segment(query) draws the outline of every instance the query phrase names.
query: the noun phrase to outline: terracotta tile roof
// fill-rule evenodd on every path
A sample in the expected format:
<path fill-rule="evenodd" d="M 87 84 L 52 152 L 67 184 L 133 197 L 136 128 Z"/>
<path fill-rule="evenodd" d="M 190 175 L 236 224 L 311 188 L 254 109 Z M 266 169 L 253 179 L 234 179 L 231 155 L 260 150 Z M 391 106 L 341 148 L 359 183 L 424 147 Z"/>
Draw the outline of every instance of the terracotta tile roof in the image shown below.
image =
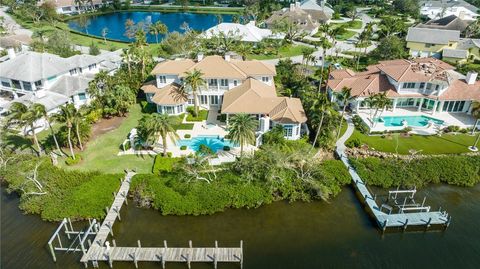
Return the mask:
<path fill-rule="evenodd" d="M 235 114 L 239 113 L 260 114 L 265 114 L 270 116 L 274 121 L 282 123 L 301 123 L 306 122 L 307 118 L 300 100 L 298 98 L 278 97 L 277 98 L 275 89 L 273 86 L 269 86 L 253 78 L 249 78 L 242 84 L 228 91 L 224 94 L 222 108 L 222 113 L 226 113 Z"/>
<path fill-rule="evenodd" d="M 374 66 L 389 76 L 396 81 L 401 82 L 427 82 L 433 80 L 440 80 L 447 81 L 447 76 L 445 71 L 453 69 L 451 65 L 437 59 L 431 58 L 418 58 L 412 61 L 403 59 L 401 60 L 381 61 L 380 63 Z"/>
<path fill-rule="evenodd" d="M 335 79 L 349 78 L 350 77 L 355 76 L 355 72 L 353 70 L 347 69 L 340 69 L 336 70 L 332 70 L 329 75 Z"/>
<path fill-rule="evenodd" d="M 146 93 L 155 93 L 159 91 L 159 90 L 156 86 L 156 81 L 154 80 L 152 80 L 147 82 L 140 88 Z"/>
<path fill-rule="evenodd" d="M 465 80 L 459 79 L 454 81 L 449 87 L 442 95 L 437 98 L 440 100 L 475 100 L 480 101 L 480 81 L 476 81 L 476 83 L 471 85 L 467 84 Z"/>
<path fill-rule="evenodd" d="M 268 75 L 272 76 L 276 75 L 275 66 L 255 60 L 251 61 L 232 60 L 228 61 L 220 56 L 214 55 L 212 56 L 208 56 L 197 62 L 190 59 L 168 60 L 158 64 L 151 73 L 152 75 L 164 74 L 177 75 L 181 77 L 187 72 L 193 71 L 195 69 L 199 70 L 204 74 L 203 78 L 233 78 L 244 79 L 250 76 L 263 75 Z"/>
<path fill-rule="evenodd" d="M 343 87 L 348 87 L 352 89 L 351 93 L 353 97 L 354 96 L 363 97 L 367 97 L 373 94 L 377 93 L 386 92 L 388 97 L 400 96 L 395 90 L 394 86 L 390 84 L 386 76 L 379 73 L 376 74 L 360 75 L 348 78 L 340 79 L 333 79 L 329 80 L 328 85 L 333 91 L 340 92 Z"/>
<path fill-rule="evenodd" d="M 155 93 L 151 100 L 155 103 L 159 105 L 177 105 L 185 103 L 188 99 L 185 95 L 181 93 L 180 88 L 181 90 L 181 85 L 173 83 L 159 89 L 153 85 L 144 85 L 142 88 L 146 94 L 147 92 L 151 93 Z"/>

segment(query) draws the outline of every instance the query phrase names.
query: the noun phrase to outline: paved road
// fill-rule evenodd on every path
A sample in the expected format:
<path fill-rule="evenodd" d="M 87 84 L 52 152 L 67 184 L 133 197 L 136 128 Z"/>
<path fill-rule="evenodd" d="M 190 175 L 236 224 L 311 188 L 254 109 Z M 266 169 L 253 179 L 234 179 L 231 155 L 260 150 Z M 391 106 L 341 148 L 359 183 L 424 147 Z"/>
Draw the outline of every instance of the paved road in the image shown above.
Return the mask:
<path fill-rule="evenodd" d="M 5 12 L 9 8 L 7 7 L 2 7 L 4 6 L 0 7 L 0 16 L 4 18 L 4 22 L 3 24 L 8 33 L 12 34 L 21 35 L 26 35 L 30 36 L 32 35 L 32 31 L 28 29 L 26 29 L 19 25 L 16 21 L 12 19 L 10 15 Z"/>

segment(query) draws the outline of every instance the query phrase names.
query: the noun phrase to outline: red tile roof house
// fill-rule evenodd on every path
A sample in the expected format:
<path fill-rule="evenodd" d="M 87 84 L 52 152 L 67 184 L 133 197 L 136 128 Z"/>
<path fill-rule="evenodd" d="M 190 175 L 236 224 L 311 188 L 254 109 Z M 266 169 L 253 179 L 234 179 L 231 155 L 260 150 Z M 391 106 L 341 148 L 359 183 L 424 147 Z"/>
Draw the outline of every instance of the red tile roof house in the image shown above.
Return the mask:
<path fill-rule="evenodd" d="M 382 61 L 375 65 L 368 66 L 367 71 L 356 73 L 348 69 L 331 71 L 327 89 L 333 101 L 344 86 L 352 89 L 352 96 L 356 96 L 349 105 L 352 110 L 360 115 L 369 126 L 371 131 L 398 130 L 405 128 L 410 122 L 410 127 L 419 130 L 429 127 L 435 127 L 433 123 L 437 123 L 437 128 L 449 125 L 457 125 L 463 127 L 472 127 L 475 121 L 470 115 L 472 100 L 480 101 L 480 81 L 476 80 L 478 73 L 470 72 L 465 76 L 455 71 L 452 66 L 440 60 L 432 58 L 420 58 L 412 60 L 401 59 L 397 60 Z M 392 108 L 387 111 L 383 111 L 381 116 L 387 117 L 387 123 L 384 118 L 372 120 L 372 111 L 365 100 L 370 96 L 378 93 L 385 93 L 388 98 L 392 99 Z M 414 119 L 413 115 L 423 117 Z M 438 124 L 441 120 L 444 124 Z M 398 124 L 400 120 L 402 124 Z"/>
<path fill-rule="evenodd" d="M 275 66 L 255 60 L 245 61 L 234 59 L 229 55 L 223 56 L 204 56 L 200 54 L 195 60 L 187 59 L 168 60 L 158 64 L 151 73 L 156 76 L 156 80 L 145 84 L 141 89 L 146 93 L 147 101 L 156 105 L 157 112 L 172 115 L 179 115 L 185 113 L 186 107 L 193 106 L 193 95 L 186 96 L 179 94 L 179 90 L 183 85 L 183 80 L 187 72 L 197 69 L 201 71 L 206 84 L 199 92 L 198 103 L 203 109 L 209 109 L 212 114 L 220 110 L 221 114 L 226 114 L 228 126 L 228 117 L 235 114 L 244 113 L 253 115 L 260 120 L 258 132 L 264 133 L 276 125 L 283 125 L 285 138 L 292 140 L 299 139 L 304 132 L 308 132 L 306 125 L 307 118 L 299 98 L 281 97 L 277 96 L 273 79 L 276 74 Z"/>

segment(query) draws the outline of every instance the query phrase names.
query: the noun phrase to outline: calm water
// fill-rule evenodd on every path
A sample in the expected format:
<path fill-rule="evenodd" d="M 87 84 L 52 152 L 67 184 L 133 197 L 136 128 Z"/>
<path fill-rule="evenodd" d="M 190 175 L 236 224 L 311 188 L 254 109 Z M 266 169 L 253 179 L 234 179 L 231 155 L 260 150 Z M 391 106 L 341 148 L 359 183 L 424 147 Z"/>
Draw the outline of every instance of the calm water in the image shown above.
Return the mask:
<path fill-rule="evenodd" d="M 397 126 L 403 126 L 403 121 L 407 122 L 408 126 L 420 127 L 427 126 L 431 120 L 434 124 L 442 124 L 445 122 L 444 121 L 430 117 L 421 115 L 423 116 L 385 116 L 381 117 L 381 119 L 384 123 L 385 126 L 390 126 L 388 127 Z"/>
<path fill-rule="evenodd" d="M 86 28 L 79 25 L 78 20 L 73 20 L 68 23 L 69 27 L 75 30 L 79 31 L 90 34 L 98 36 L 102 38 L 102 30 L 106 27 L 108 30 L 107 38 L 124 41 L 132 41 L 125 36 L 125 22 L 130 19 L 137 23 L 141 22 L 154 23 L 161 20 L 168 28 L 169 32 L 177 31 L 178 32 L 184 32 L 181 26 L 185 21 L 189 26 L 190 28 L 200 31 L 206 30 L 218 24 L 217 16 L 213 14 L 179 13 L 142 12 L 116 12 L 97 16 L 89 17 L 89 23 Z M 146 39 L 150 43 L 156 43 L 155 35 L 148 34 Z M 224 22 L 232 22 L 232 15 L 221 15 Z M 163 36 L 159 35 L 159 41 Z"/>
<path fill-rule="evenodd" d="M 234 143 L 230 142 L 230 140 L 226 140 L 217 136 L 199 136 L 189 139 L 182 139 L 177 141 L 177 146 L 186 146 L 191 149 L 198 152 L 202 144 L 210 148 L 213 152 L 218 152 L 216 151 L 223 149 L 225 145 L 226 146 L 232 148 L 234 147 Z"/>
<path fill-rule="evenodd" d="M 137 238 L 141 240 L 143 246 L 161 246 L 164 239 L 172 246 L 188 246 L 188 240 L 193 240 L 194 245 L 213 246 L 214 240 L 219 240 L 220 245 L 237 246 L 240 239 L 244 240 L 245 268 L 423 268 L 479 268 L 480 258 L 480 184 L 473 188 L 460 188 L 441 185 L 427 188 L 417 195 L 428 195 L 427 201 L 431 205 L 444 205 L 453 217 L 453 221 L 446 232 L 428 232 L 388 233 L 383 236 L 376 229 L 359 204 L 352 190 L 348 187 L 335 199 L 329 203 L 296 203 L 290 204 L 281 202 L 253 210 L 231 210 L 211 216 L 187 217 L 161 216 L 157 211 L 136 208 L 130 203 L 128 207 L 122 210 L 122 222 L 118 222 L 113 226 L 117 245 L 135 246 Z M 70 254 L 57 253 L 58 264 L 53 263 L 45 246 L 57 225 L 43 222 L 37 216 L 23 216 L 17 208 L 18 199 L 14 196 L 8 196 L 2 190 L 1 199 L 1 268 L 84 268 L 78 261 L 80 257 Z M 133 263 L 114 263 L 114 268 L 134 268 Z M 140 268 L 159 268 L 160 264 L 140 263 Z M 213 268 L 213 264 L 193 264 L 193 268 Z M 167 264 L 167 268 L 187 268 L 185 264 Z M 220 268 L 239 268 L 238 264 L 221 264 Z M 108 268 L 107 264 L 100 264 L 102 268 Z"/>

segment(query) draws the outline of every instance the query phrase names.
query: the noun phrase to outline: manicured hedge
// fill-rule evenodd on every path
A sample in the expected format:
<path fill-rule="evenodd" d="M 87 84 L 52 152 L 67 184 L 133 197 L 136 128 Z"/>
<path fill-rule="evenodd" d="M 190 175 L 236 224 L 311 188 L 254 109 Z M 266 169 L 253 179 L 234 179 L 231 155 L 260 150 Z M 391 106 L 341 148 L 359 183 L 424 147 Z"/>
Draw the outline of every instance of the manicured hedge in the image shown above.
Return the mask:
<path fill-rule="evenodd" d="M 178 163 L 181 159 L 182 158 L 178 158 L 164 157 L 160 155 L 157 155 L 154 160 L 154 164 L 152 169 L 152 173 L 157 175 L 160 173 L 166 172 L 170 172 L 174 169 L 174 164 Z"/>
<path fill-rule="evenodd" d="M 462 156 L 458 155 L 456 156 L 434 157 L 411 160 L 403 160 L 391 158 L 389 159 L 370 158 L 360 159 L 350 159 L 350 161 L 362 178 L 369 184 L 389 188 L 393 186 L 422 186 L 431 183 L 445 183 L 462 186 L 473 186 L 480 181 L 480 157 L 476 156 Z"/>

